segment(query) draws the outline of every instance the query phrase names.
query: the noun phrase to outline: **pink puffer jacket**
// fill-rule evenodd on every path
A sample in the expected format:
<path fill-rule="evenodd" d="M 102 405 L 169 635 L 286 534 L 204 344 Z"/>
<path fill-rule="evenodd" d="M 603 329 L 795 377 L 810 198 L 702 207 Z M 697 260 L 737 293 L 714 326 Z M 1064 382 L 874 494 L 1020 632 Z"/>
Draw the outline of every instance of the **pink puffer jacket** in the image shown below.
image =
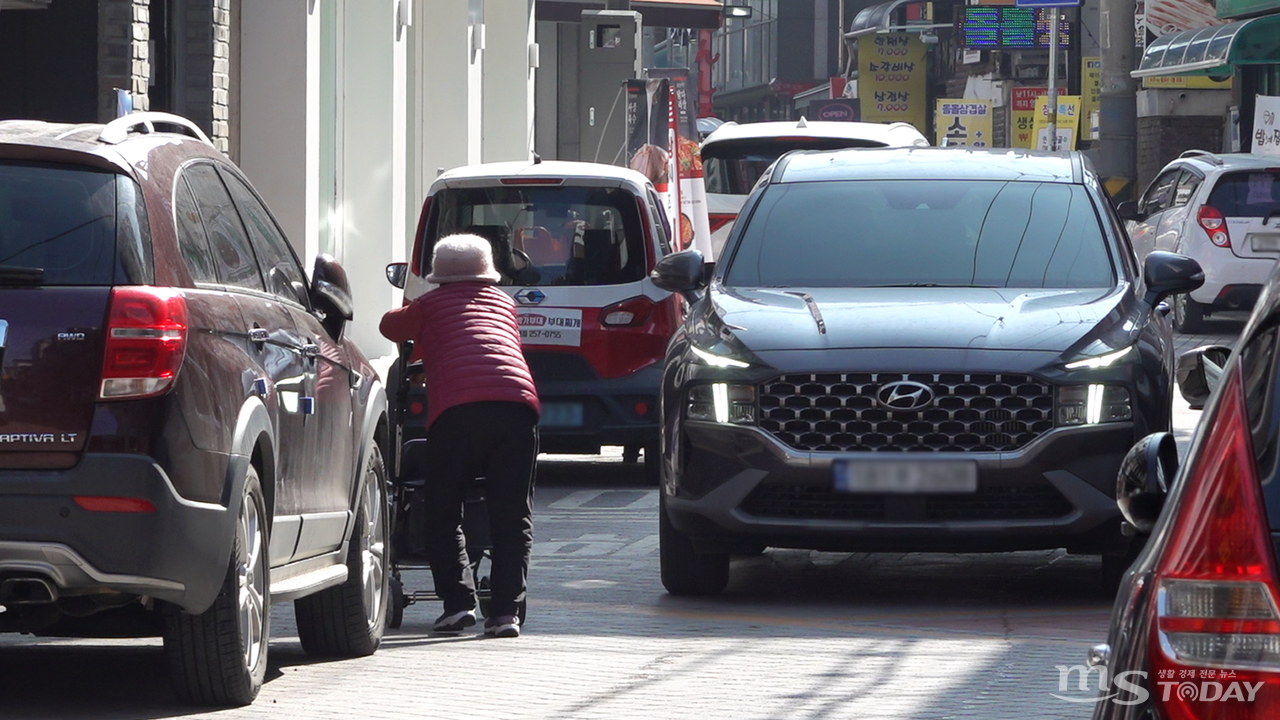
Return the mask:
<path fill-rule="evenodd" d="M 457 282 L 443 285 L 422 295 L 407 306 L 385 313 L 380 325 L 381 334 L 394 342 L 415 341 L 415 356 L 422 358 L 428 399 L 427 428 L 448 408 L 466 403 L 486 401 L 512 401 L 526 404 L 536 412 L 541 412 L 536 389 L 522 350 L 514 303 L 510 297 L 490 284 L 479 282 Z"/>

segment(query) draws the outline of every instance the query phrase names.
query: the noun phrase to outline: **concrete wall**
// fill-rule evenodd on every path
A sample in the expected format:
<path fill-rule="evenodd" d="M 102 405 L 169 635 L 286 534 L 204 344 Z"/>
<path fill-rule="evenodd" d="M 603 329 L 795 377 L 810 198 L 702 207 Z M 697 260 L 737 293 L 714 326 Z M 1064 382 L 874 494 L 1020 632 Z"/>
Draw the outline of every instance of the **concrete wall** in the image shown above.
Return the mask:
<path fill-rule="evenodd" d="M 1201 149 L 1216 152 L 1221 152 L 1227 107 L 1230 102 L 1230 92 L 1218 90 L 1195 90 L 1149 89 L 1137 93 L 1137 165 L 1136 192 L 1143 191 L 1163 166 L 1188 149 Z"/>

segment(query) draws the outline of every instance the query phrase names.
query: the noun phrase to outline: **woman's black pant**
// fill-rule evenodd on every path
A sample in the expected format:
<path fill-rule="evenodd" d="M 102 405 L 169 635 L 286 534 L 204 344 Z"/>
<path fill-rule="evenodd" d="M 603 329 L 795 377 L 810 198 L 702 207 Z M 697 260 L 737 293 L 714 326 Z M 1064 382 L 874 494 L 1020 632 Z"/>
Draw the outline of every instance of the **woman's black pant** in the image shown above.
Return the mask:
<path fill-rule="evenodd" d="M 447 614 L 474 608 L 477 601 L 461 522 L 468 487 L 477 477 L 484 477 L 484 496 L 490 524 L 491 552 L 491 599 L 489 615 L 495 617 L 518 615 L 523 619 L 533 534 L 532 513 L 535 470 L 538 447 L 537 414 L 524 403 L 495 401 L 469 403 L 448 408 L 435 420 L 427 434 L 425 499 L 428 555 L 436 591 Z"/>

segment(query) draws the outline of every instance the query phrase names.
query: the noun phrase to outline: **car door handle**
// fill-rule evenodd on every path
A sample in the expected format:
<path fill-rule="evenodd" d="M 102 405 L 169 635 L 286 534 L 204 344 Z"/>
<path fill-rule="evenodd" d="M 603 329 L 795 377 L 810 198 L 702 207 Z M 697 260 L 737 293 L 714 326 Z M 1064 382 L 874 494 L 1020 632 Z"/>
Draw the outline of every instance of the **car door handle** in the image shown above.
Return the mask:
<path fill-rule="evenodd" d="M 250 341 L 256 344 L 263 344 L 269 341 L 270 336 L 267 329 L 256 327 L 249 330 L 248 335 Z"/>
<path fill-rule="evenodd" d="M 300 351 L 303 357 L 309 359 L 314 359 L 320 356 L 320 347 L 316 344 L 308 343 L 301 346 Z"/>

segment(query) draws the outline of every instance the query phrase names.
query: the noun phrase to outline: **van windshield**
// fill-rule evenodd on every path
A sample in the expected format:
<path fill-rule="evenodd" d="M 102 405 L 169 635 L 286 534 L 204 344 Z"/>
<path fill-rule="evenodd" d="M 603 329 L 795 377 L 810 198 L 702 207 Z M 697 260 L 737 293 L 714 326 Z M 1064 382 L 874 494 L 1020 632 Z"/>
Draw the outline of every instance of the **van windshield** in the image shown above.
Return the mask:
<path fill-rule="evenodd" d="M 1099 219 L 1084 187 L 1059 183 L 986 181 L 863 181 L 780 183 L 769 187 L 751 214 L 724 276 L 727 285 L 749 287 L 804 287 L 944 286 L 1015 288 L 1107 288 L 1115 285 L 1112 261 Z"/>
<path fill-rule="evenodd" d="M 794 150 L 829 150 L 862 147 L 885 147 L 883 142 L 851 138 L 809 137 L 789 137 L 785 138 L 756 138 L 740 140 L 724 140 L 705 145 L 702 150 L 706 191 L 712 193 L 743 195 L 749 194 L 757 181 L 768 167 L 785 153 Z"/>
<path fill-rule="evenodd" d="M 431 251 L 439 238 L 462 232 L 478 235 L 491 242 L 497 267 L 506 285 L 604 285 L 634 282 L 644 279 L 648 271 L 644 234 L 636 198 L 624 189 L 562 186 L 497 187 L 446 189 L 434 195 L 423 266 L 429 265 Z"/>

